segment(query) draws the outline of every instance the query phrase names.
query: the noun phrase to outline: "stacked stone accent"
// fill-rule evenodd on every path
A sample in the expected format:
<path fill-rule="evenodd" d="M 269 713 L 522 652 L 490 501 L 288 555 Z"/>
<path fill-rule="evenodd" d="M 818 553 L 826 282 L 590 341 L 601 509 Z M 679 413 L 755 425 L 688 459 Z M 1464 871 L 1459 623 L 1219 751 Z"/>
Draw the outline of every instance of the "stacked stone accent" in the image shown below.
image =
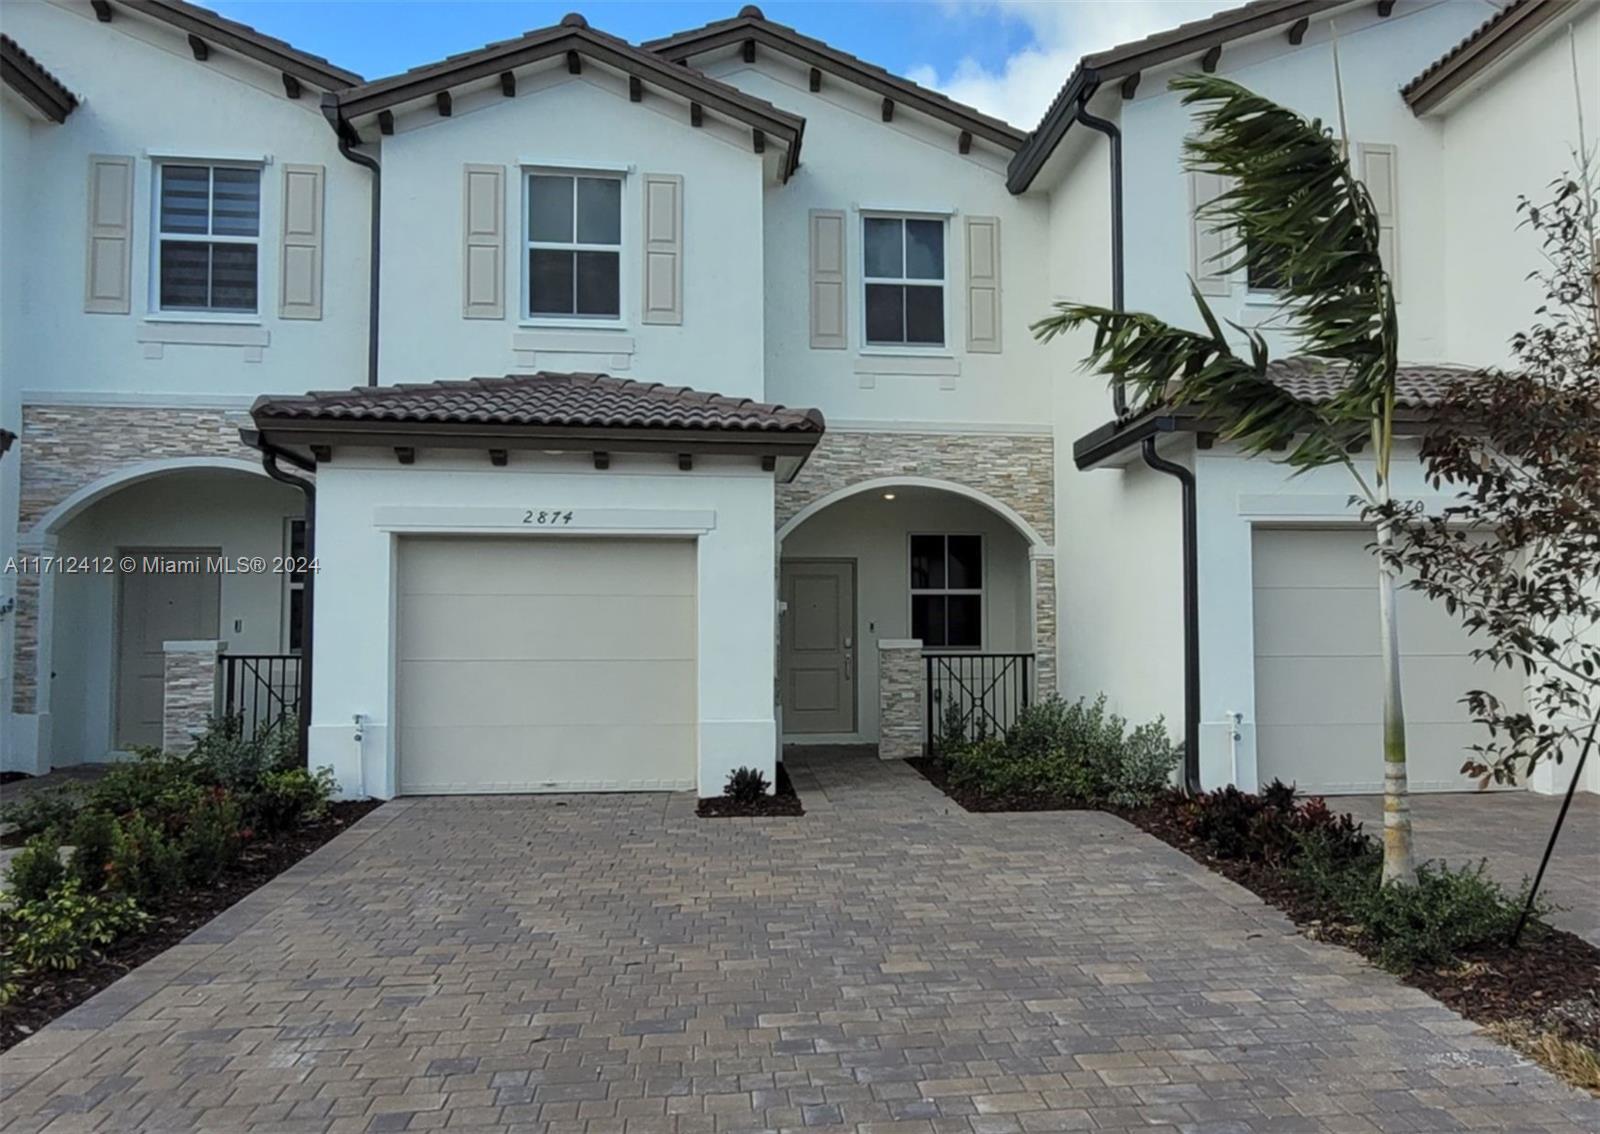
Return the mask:
<path fill-rule="evenodd" d="M 24 405 L 20 452 L 19 533 L 25 535 L 47 512 L 86 485 L 126 467 L 156 460 L 185 457 L 225 457 L 254 462 L 260 455 L 242 444 L 238 430 L 251 422 L 246 412 L 202 409 Z M 19 713 L 40 712 L 37 673 L 39 578 L 24 574 L 17 579 L 14 642 L 13 710 Z"/>
<path fill-rule="evenodd" d="M 226 648 L 227 642 L 208 640 L 170 641 L 164 643 L 165 659 L 163 683 L 163 715 L 162 746 L 165 751 L 182 751 L 191 747 L 194 736 L 202 732 L 215 711 L 219 656 Z"/>
<path fill-rule="evenodd" d="M 922 657 L 922 642 L 918 639 L 885 639 L 878 642 L 879 672 L 879 756 L 884 759 L 905 759 L 924 755 L 926 719 L 925 702 L 925 679 Z"/>
<path fill-rule="evenodd" d="M 1053 439 L 1048 435 L 1021 435 L 877 432 L 829 430 L 793 483 L 776 485 L 775 524 L 780 528 L 808 505 L 839 490 L 865 481 L 897 477 L 922 477 L 964 485 L 1009 506 L 1031 525 L 1048 547 L 1034 549 L 1034 648 L 1036 655 L 1036 690 L 1041 699 L 1056 692 L 1057 615 L 1053 547 L 1055 540 Z"/>

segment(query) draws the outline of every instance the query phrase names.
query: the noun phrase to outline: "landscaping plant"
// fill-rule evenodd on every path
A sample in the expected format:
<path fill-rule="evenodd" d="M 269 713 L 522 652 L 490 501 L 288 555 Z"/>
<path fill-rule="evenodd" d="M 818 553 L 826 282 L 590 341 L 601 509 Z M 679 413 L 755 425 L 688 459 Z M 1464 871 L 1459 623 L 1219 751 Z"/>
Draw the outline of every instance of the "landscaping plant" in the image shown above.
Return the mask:
<path fill-rule="evenodd" d="M 752 805 L 765 798 L 768 793 L 769 784 L 763 773 L 756 769 L 748 767 L 741 767 L 729 773 L 723 794 L 729 799 L 741 804 Z"/>
<path fill-rule="evenodd" d="M 1231 187 L 1201 212 L 1223 232 L 1222 269 L 1274 276 L 1280 283 L 1279 318 L 1295 343 L 1295 353 L 1319 361 L 1343 381 L 1335 394 L 1318 405 L 1301 401 L 1267 378 L 1268 346 L 1257 330 L 1234 327 L 1246 347 L 1239 351 L 1195 284 L 1190 287 L 1204 331 L 1176 327 L 1154 316 L 1074 303 L 1057 303 L 1055 314 L 1033 325 L 1041 341 L 1086 326 L 1095 328 L 1086 362 L 1135 395 L 1135 408 L 1186 408 L 1219 425 L 1219 435 L 1253 456 L 1283 449 L 1283 460 L 1296 471 L 1331 465 L 1345 466 L 1364 501 L 1378 509 L 1390 504 L 1399 337 L 1394 293 L 1380 256 L 1381 227 L 1369 193 L 1348 164 L 1348 144 L 1325 127 L 1219 76 L 1195 75 L 1172 81 L 1186 105 L 1198 107 L 1199 132 L 1185 140 L 1186 167 L 1223 177 Z M 1393 565 L 1381 558 L 1376 570 L 1380 602 L 1380 649 L 1384 671 L 1383 752 L 1385 808 L 1383 881 L 1415 881 L 1409 804 Z M 1370 479 L 1358 469 L 1351 454 L 1370 444 L 1373 462 Z M 1392 524 L 1380 517 L 1375 534 L 1380 549 L 1393 546 Z"/>
<path fill-rule="evenodd" d="M 50 889 L 47 894 L 0 910 L 0 926 L 11 962 L 24 969 L 71 970 L 122 935 L 142 928 L 150 920 L 127 895 L 103 896 L 85 892 L 77 879 L 65 879 Z"/>
<path fill-rule="evenodd" d="M 7 879 L 7 889 L 11 898 L 18 902 L 28 902 L 43 899 L 50 890 L 66 877 L 67 871 L 61 860 L 61 843 L 52 832 L 33 836 L 22 850 L 12 858 Z"/>

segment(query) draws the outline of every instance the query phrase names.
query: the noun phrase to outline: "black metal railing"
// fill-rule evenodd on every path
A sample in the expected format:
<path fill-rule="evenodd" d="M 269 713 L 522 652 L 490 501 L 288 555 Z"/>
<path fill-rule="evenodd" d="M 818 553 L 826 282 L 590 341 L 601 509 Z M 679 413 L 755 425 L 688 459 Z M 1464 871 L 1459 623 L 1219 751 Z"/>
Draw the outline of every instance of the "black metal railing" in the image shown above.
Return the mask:
<path fill-rule="evenodd" d="M 928 749 L 935 750 L 941 738 L 959 736 L 972 740 L 1005 734 L 1032 700 L 1034 655 L 1030 653 L 924 653 Z"/>
<path fill-rule="evenodd" d="M 221 714 L 239 717 L 245 737 L 252 737 L 286 719 L 293 720 L 298 717 L 301 697 L 301 656 L 288 654 L 222 654 L 218 660 L 223 669 Z"/>

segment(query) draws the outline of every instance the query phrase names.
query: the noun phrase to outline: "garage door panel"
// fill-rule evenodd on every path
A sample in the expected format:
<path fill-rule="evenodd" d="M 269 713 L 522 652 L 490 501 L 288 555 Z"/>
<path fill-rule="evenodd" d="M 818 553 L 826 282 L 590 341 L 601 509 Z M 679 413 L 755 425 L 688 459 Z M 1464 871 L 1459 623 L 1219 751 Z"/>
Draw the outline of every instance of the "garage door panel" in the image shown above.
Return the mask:
<path fill-rule="evenodd" d="M 396 716 L 400 790 L 407 792 L 637 790 L 684 789 L 695 782 L 698 719 L 695 545 L 690 541 L 532 537 L 522 538 L 422 538 L 401 543 Z"/>
<path fill-rule="evenodd" d="M 695 726 L 628 725 L 617 723 L 597 727 L 473 725 L 457 727 L 420 727 L 407 730 L 407 761 L 401 764 L 401 791 L 409 793 L 476 793 L 493 792 L 635 790 L 686 790 L 694 785 Z"/>
<path fill-rule="evenodd" d="M 1382 786 L 1382 664 L 1378 649 L 1376 564 L 1362 532 L 1258 529 L 1254 534 L 1255 739 L 1259 779 L 1283 778 L 1313 792 L 1380 791 Z M 1398 597 L 1410 783 L 1417 790 L 1469 790 L 1477 786 L 1458 772 L 1472 744 L 1484 740 L 1484 730 L 1472 722 L 1461 698 L 1469 688 L 1487 688 L 1515 705 L 1522 696 L 1518 675 L 1472 661 L 1470 640 L 1454 617 L 1424 596 L 1403 590 Z"/>
<path fill-rule="evenodd" d="M 451 594 L 610 595 L 621 593 L 691 596 L 695 595 L 695 552 L 693 543 L 681 540 L 602 540 L 547 536 L 504 540 L 484 539 L 466 555 L 471 570 L 462 570 L 462 540 L 420 538 L 407 541 L 401 595 L 437 593 Z"/>
<path fill-rule="evenodd" d="M 414 724 L 464 724 L 490 719 L 508 725 L 605 723 L 690 722 L 696 719 L 695 698 L 696 667 L 693 662 L 448 661 L 403 663 L 401 677 L 407 695 L 397 707 L 402 727 Z"/>
<path fill-rule="evenodd" d="M 680 659 L 691 655 L 696 629 L 696 606 L 693 598 L 627 595 L 451 595 L 427 593 L 408 596 L 400 636 L 404 660 L 437 659 L 519 659 L 580 660 L 615 658 L 642 659 Z M 527 632 L 507 635 L 493 629 L 500 622 L 530 628 Z"/>

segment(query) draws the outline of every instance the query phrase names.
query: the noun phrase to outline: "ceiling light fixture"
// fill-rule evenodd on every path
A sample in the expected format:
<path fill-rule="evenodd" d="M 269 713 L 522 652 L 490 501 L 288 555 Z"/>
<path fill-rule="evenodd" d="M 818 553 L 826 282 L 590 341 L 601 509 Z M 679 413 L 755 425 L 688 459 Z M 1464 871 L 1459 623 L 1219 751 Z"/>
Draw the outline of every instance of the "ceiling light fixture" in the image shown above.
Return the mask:
<path fill-rule="evenodd" d="M 887 492 L 883 493 L 883 500 L 895 500 L 896 494 L 892 492 Z"/>

